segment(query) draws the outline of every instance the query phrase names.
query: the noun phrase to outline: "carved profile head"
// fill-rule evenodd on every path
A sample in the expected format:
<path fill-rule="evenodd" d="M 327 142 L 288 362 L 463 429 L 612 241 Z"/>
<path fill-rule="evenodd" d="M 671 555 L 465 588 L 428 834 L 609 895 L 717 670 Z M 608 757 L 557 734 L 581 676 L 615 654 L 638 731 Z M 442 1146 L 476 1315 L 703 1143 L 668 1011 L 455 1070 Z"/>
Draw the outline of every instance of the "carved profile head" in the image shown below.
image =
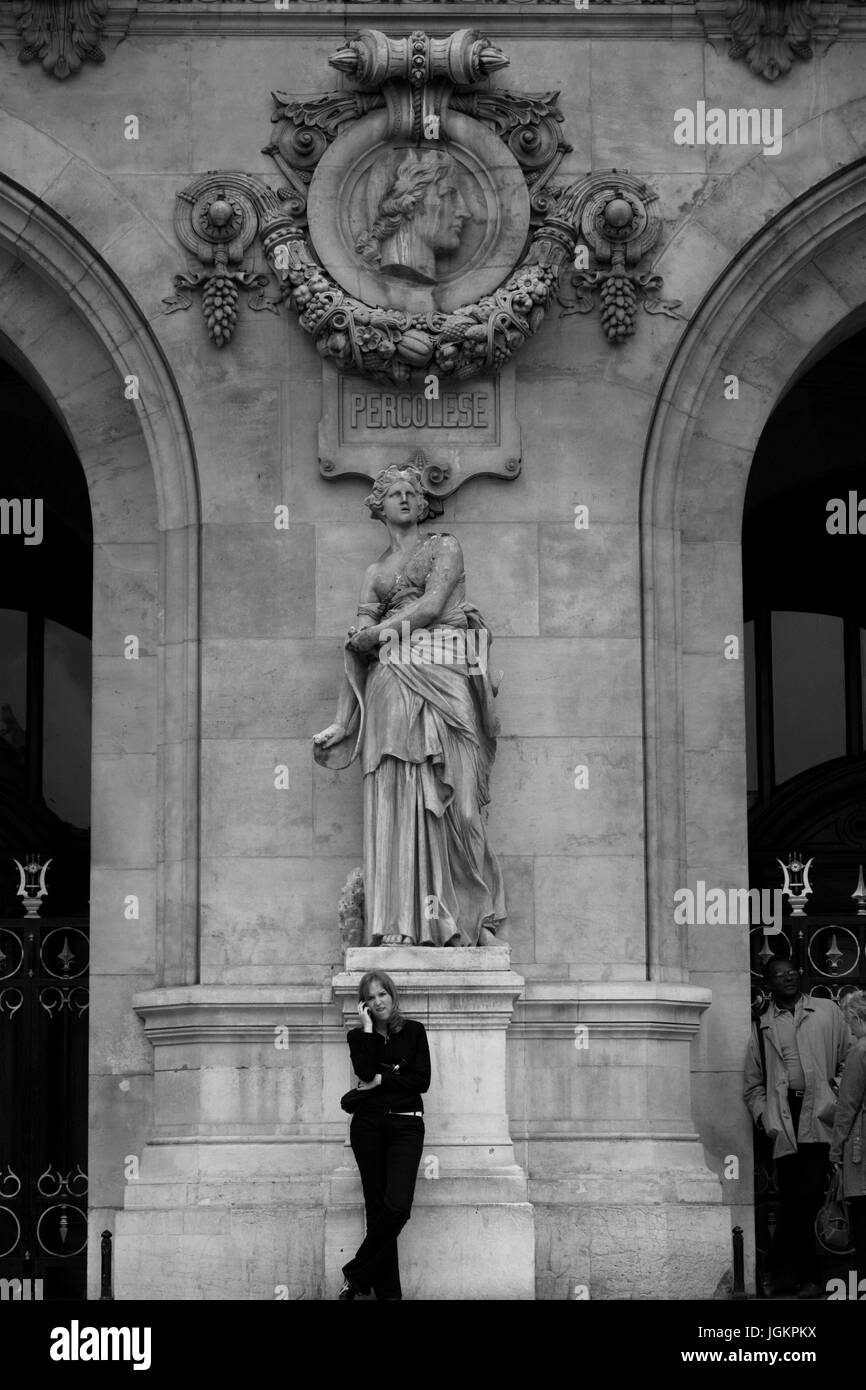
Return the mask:
<path fill-rule="evenodd" d="M 370 179 L 370 226 L 356 241 L 355 249 L 367 264 L 386 274 L 425 284 L 436 284 L 436 258 L 454 251 L 459 247 L 465 222 L 471 219 L 471 213 L 460 191 L 456 161 L 444 150 L 403 149 L 395 152 L 379 175 Z"/>
<path fill-rule="evenodd" d="M 421 469 L 411 464 L 401 465 L 393 464 L 383 470 L 375 477 L 372 492 L 364 499 L 373 518 L 384 522 L 384 504 L 390 490 L 396 483 L 409 481 L 418 495 L 419 503 L 417 521 L 422 522 L 435 512 L 423 487 Z"/>

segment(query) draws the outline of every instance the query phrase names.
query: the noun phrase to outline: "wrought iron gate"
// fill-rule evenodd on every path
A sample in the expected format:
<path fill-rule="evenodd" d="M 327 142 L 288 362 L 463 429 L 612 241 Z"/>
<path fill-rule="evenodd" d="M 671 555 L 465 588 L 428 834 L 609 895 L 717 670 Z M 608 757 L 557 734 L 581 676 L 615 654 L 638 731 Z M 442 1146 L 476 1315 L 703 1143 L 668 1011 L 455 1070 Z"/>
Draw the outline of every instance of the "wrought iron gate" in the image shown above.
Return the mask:
<path fill-rule="evenodd" d="M 846 852 L 840 832 L 834 827 L 840 846 L 819 846 L 815 855 L 787 851 L 787 863 L 778 855 L 774 858 L 752 840 L 753 883 L 762 888 L 783 888 L 787 907 L 781 933 L 767 937 L 760 925 L 751 929 L 752 1013 L 756 1019 L 772 998 L 761 977 L 764 961 L 774 954 L 789 959 L 800 973 L 803 994 L 838 1001 L 847 991 L 866 987 L 866 889 L 862 864 L 855 856 L 862 851 L 862 840 Z M 771 1146 L 757 1128 L 755 1134 L 755 1221 L 759 1289 L 780 1209 Z M 846 1276 L 851 1264 L 847 1257 L 821 1252 L 822 1279 Z M 861 836 L 866 826 L 862 813 L 855 830 Z"/>
<path fill-rule="evenodd" d="M 22 918 L 0 918 L 0 1280 L 30 1280 L 25 1289 L 39 1289 L 44 1299 L 83 1299 L 86 1295 L 88 1018 L 89 995 L 89 926 L 87 917 L 38 918 L 33 897 L 24 899 L 29 915 Z M 3 1296 L 16 1297 L 17 1287 L 3 1284 Z"/>

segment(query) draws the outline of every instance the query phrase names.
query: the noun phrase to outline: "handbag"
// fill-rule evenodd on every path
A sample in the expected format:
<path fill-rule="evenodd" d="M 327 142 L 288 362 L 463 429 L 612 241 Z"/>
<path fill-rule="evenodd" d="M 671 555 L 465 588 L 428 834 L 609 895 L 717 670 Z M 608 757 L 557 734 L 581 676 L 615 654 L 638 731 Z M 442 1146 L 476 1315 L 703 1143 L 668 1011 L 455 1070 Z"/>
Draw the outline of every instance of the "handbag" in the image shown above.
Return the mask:
<path fill-rule="evenodd" d="M 342 1109 L 349 1114 L 355 1113 L 360 1107 L 366 1097 L 371 1092 L 367 1089 L 361 1089 L 356 1086 L 348 1091 L 341 1097 L 340 1104 Z"/>
<path fill-rule="evenodd" d="M 841 1169 L 835 1168 L 831 1177 L 824 1202 L 815 1219 L 815 1233 L 819 1244 L 826 1251 L 832 1254 L 848 1254 L 853 1252 L 848 1207 L 842 1192 L 842 1178 Z"/>

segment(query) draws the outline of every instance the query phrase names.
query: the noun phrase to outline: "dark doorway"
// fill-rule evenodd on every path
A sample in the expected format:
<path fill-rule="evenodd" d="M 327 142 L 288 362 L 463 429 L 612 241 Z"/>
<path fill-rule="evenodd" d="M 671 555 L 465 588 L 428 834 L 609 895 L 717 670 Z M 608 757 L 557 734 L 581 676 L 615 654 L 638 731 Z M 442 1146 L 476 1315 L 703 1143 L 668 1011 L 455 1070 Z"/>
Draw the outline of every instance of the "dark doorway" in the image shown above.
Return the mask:
<path fill-rule="evenodd" d="M 3 1297 L 84 1299 L 86 1287 L 92 545 L 91 513 L 84 474 L 66 435 L 38 393 L 13 368 L 0 359 L 0 1279 Z"/>
<path fill-rule="evenodd" d="M 834 534 L 828 527 L 836 500 L 866 499 L 866 474 L 862 459 L 863 382 L 866 374 L 866 331 L 847 339 L 804 374 L 778 405 L 764 430 L 751 470 L 744 511 L 743 549 L 750 887 L 781 889 L 786 881 L 781 865 L 811 863 L 806 879 L 801 868 L 792 872 L 809 890 L 797 905 L 785 898 L 783 935 L 766 938 L 759 926 L 752 930 L 753 1013 L 766 1003 L 759 972 L 770 953 L 790 956 L 801 974 L 803 992 L 833 999 L 866 983 L 866 800 L 866 680 L 866 586 L 863 581 L 866 534 Z M 756 1165 L 757 1244 L 760 1256 L 774 1221 L 773 1163 L 764 1160 Z"/>

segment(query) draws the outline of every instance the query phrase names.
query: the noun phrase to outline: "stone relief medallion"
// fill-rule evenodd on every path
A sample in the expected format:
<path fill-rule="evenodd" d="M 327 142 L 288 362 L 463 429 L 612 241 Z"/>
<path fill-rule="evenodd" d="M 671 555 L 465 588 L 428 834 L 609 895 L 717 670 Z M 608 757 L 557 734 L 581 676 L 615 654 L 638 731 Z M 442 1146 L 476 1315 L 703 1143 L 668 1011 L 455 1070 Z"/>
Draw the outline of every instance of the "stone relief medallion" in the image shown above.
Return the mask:
<path fill-rule="evenodd" d="M 307 210 L 311 241 L 322 266 L 346 292 L 371 307 L 400 309 L 410 313 L 449 312 L 495 290 L 508 277 L 522 255 L 530 227 L 530 201 L 524 175 L 512 152 L 479 122 L 455 113 L 448 121 L 448 142 L 428 140 L 420 145 L 388 138 L 388 112 L 370 112 L 330 147 L 320 161 L 311 182 Z"/>
<path fill-rule="evenodd" d="M 637 267 L 656 242 L 662 225 L 655 193 L 628 171 L 596 172 L 563 187 L 554 178 L 571 147 L 562 139 L 558 92 L 515 92 L 492 83 L 510 60 L 478 30 L 460 29 L 441 39 L 416 30 L 398 37 L 366 28 L 327 59 L 343 76 L 343 87 L 302 98 L 274 91 L 273 132 L 266 150 L 283 180 L 276 189 L 258 175 L 216 170 L 199 176 L 176 196 L 175 231 L 190 259 L 164 304 L 168 313 L 189 308 L 198 290 L 209 335 L 217 348 L 229 346 L 237 328 L 240 290 L 249 290 L 248 307 L 273 313 L 288 305 L 323 361 L 319 464 L 323 476 L 376 475 L 384 464 L 422 450 L 426 491 L 443 498 L 479 472 L 511 480 L 520 472 L 520 430 L 515 411 L 514 353 L 538 331 L 551 304 L 558 300 L 564 316 L 597 310 L 609 343 L 622 347 L 634 333 L 639 301 L 647 312 L 677 317 L 677 301 L 660 299 L 661 275 Z M 269 295 L 261 257 L 279 287 L 276 298 Z"/>
<path fill-rule="evenodd" d="M 275 92 L 275 138 L 267 148 L 287 181 L 282 207 L 265 217 L 261 240 L 302 327 L 313 336 L 317 351 L 343 371 L 366 376 L 384 384 L 415 386 L 428 375 L 462 378 L 501 370 L 517 348 L 536 332 L 578 234 L 572 208 L 561 209 L 551 180 L 569 146 L 561 139 L 557 93 L 525 94 L 479 86 L 510 61 L 478 31 L 463 29 L 442 40 L 417 31 L 399 39 L 366 29 L 328 60 L 359 87 L 300 100 Z"/>

